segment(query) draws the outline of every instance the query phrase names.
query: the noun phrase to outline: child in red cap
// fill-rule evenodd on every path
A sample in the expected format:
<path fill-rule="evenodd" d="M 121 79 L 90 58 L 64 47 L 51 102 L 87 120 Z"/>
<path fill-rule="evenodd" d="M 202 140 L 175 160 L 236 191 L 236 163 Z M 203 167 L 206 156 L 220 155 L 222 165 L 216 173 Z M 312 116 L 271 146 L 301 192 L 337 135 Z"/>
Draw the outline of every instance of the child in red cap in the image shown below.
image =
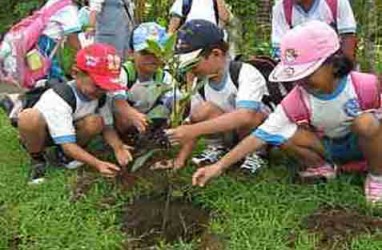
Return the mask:
<path fill-rule="evenodd" d="M 86 164 L 97 169 L 103 176 L 112 177 L 121 169 L 116 165 L 99 159 L 87 152 L 83 147 L 96 135 L 102 133 L 105 140 L 113 149 L 119 165 L 124 167 L 132 158 L 128 147 L 122 143 L 113 128 L 113 119 L 110 102 L 106 96 L 106 92 L 119 90 L 123 88 L 119 81 L 121 60 L 114 48 L 104 44 L 95 44 L 78 51 L 76 58 L 76 63 L 73 69 L 74 80 L 65 84 L 56 84 L 42 94 L 36 103 L 30 108 L 26 108 L 18 116 L 18 128 L 22 142 L 32 159 L 30 177 L 30 183 L 34 184 L 43 181 L 47 164 L 44 152 L 46 147 L 55 145 L 63 151 L 66 156 L 74 159 L 67 166 L 73 168 L 82 164 Z"/>

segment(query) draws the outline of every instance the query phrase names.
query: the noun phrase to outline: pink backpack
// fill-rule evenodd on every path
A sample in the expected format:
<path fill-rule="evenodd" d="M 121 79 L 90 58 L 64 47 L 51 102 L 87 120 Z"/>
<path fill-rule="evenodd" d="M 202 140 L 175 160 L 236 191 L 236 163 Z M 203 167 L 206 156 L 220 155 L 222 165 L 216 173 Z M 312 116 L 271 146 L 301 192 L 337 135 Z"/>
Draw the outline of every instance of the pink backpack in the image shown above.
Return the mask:
<path fill-rule="evenodd" d="M 362 73 L 354 71 L 350 73 L 355 91 L 358 98 L 361 110 L 366 111 L 364 110 L 376 109 L 380 108 L 380 95 L 379 88 L 378 79 L 375 75 L 371 74 Z M 308 102 L 304 98 L 302 91 L 301 86 L 296 86 L 283 100 L 281 104 L 285 113 L 289 119 L 291 121 L 297 124 L 311 124 L 311 111 L 308 106 Z"/>
<path fill-rule="evenodd" d="M 292 28 L 292 18 L 293 4 L 293 0 L 283 0 L 283 4 L 284 12 L 287 24 Z M 333 19 L 334 24 L 336 24 L 337 14 L 337 10 L 338 0 L 325 0 L 327 3 L 331 11 Z"/>
<path fill-rule="evenodd" d="M 22 20 L 10 29 L 10 30 L 4 37 L 3 43 L 7 43 L 10 48 L 10 53 L 3 58 L 0 58 L 0 82 L 3 82 L 16 85 L 22 88 L 30 89 L 34 87 L 36 81 L 46 76 L 51 64 L 51 59 L 58 48 L 59 42 L 58 42 L 56 47 L 50 55 L 46 57 L 39 52 L 36 46 L 39 38 L 51 17 L 61 9 L 73 3 L 71 0 L 60 0 L 48 7 L 44 7 L 36 12 L 32 15 Z"/>

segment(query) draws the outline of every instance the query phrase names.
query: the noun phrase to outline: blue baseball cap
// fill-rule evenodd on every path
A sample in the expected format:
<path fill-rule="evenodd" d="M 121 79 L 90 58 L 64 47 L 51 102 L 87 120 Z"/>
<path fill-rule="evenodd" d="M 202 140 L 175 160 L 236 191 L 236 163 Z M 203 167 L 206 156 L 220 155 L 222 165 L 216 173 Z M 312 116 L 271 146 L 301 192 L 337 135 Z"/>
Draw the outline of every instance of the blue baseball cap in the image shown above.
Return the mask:
<path fill-rule="evenodd" d="M 199 19 L 195 19 L 185 23 L 178 31 L 177 41 L 175 51 L 179 56 L 180 66 L 181 68 L 191 64 L 195 62 L 203 50 L 212 46 L 220 43 L 225 42 L 225 35 L 223 30 L 213 23 L 208 21 Z"/>
<path fill-rule="evenodd" d="M 147 41 L 150 40 L 157 42 L 160 46 L 164 45 L 168 38 L 168 36 L 165 28 L 154 22 L 145 22 L 147 23 L 143 23 L 138 26 L 133 30 L 132 39 L 132 49 L 135 51 L 141 51 L 147 49 L 148 45 L 147 46 Z"/>

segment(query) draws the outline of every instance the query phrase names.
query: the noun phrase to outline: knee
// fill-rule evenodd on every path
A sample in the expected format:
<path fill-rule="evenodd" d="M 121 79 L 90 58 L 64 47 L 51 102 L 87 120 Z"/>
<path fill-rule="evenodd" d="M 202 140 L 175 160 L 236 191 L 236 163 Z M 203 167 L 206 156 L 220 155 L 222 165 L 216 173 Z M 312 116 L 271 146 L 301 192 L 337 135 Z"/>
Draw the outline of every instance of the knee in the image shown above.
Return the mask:
<path fill-rule="evenodd" d="M 27 130 L 31 131 L 42 126 L 46 126 L 43 118 L 40 113 L 37 109 L 30 108 L 22 111 L 18 116 L 18 128 L 22 130 Z"/>
<path fill-rule="evenodd" d="M 378 120 L 373 114 L 369 113 L 366 113 L 359 116 L 353 121 L 352 128 L 352 132 L 360 136 L 367 137 L 371 137 L 375 135 L 378 131 L 380 126 L 380 124 Z"/>
<path fill-rule="evenodd" d="M 194 108 L 191 113 L 191 122 L 194 123 L 200 122 L 212 119 L 221 115 L 225 112 L 224 111 L 214 104 L 210 102 L 204 102 Z"/>
<path fill-rule="evenodd" d="M 101 133 L 104 129 L 104 121 L 102 117 L 98 115 L 91 115 L 84 118 L 77 124 L 78 128 L 82 130 L 87 132 L 89 134 L 97 134 Z"/>

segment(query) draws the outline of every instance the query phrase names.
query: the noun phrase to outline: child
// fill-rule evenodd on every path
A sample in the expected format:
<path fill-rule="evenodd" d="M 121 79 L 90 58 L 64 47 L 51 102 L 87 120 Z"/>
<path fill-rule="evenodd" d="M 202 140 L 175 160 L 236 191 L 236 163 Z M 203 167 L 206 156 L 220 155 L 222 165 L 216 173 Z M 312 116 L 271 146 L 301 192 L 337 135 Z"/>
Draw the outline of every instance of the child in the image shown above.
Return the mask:
<path fill-rule="evenodd" d="M 273 10 L 272 21 L 272 33 L 271 38 L 274 51 L 274 56 L 278 59 L 280 51 L 280 41 L 287 31 L 296 26 L 310 20 L 317 20 L 325 22 L 333 26 L 341 37 L 341 47 L 344 54 L 348 56 L 348 58 L 354 61 L 356 49 L 356 39 L 355 35 L 356 31 L 356 24 L 351 6 L 348 0 L 283 0 L 275 3 Z"/>
<path fill-rule="evenodd" d="M 203 20 L 192 20 L 183 25 L 178 34 L 178 38 L 176 50 L 180 55 L 180 67 L 188 69 L 197 77 L 197 81 L 205 83 L 191 99 L 190 123 L 167 131 L 169 138 L 174 142 L 179 142 L 182 147 L 175 161 L 175 168 L 183 167 L 191 153 L 198 138 L 205 135 L 207 147 L 200 155 L 193 157 L 192 161 L 197 165 L 216 162 L 225 153 L 228 146 L 235 142 L 235 137 L 241 137 L 260 124 L 267 115 L 268 109 L 262 102 L 263 96 L 268 94 L 265 79 L 258 70 L 251 65 L 244 63 L 238 73 L 237 82 L 235 81 L 231 71 L 233 64 L 227 55 L 228 45 L 224 40 L 224 32 L 213 23 Z M 248 156 L 242 167 L 255 171 L 260 165 L 260 159 L 255 155 Z M 164 164 L 160 161 L 154 168 L 172 168 L 172 160 Z"/>
<path fill-rule="evenodd" d="M 164 45 L 168 37 L 165 28 L 153 22 L 139 24 L 133 31 L 131 39 L 131 46 L 133 50 L 131 61 L 126 61 L 123 65 L 121 76 L 122 81 L 129 91 L 119 91 L 114 93 L 114 106 L 116 109 L 115 115 L 116 121 L 116 128 L 120 135 L 125 135 L 132 132 L 133 127 L 141 133 L 145 132 L 152 114 L 159 104 L 166 110 L 162 118 L 168 119 L 169 117 L 173 95 L 172 87 L 173 82 L 171 75 L 162 69 L 162 63 L 160 59 L 152 53 L 148 51 L 148 46 L 147 41 L 150 40 L 155 42 L 162 46 Z"/>
<path fill-rule="evenodd" d="M 104 176 L 113 177 L 121 169 L 116 165 L 109 162 L 103 161 L 88 153 L 84 148 L 91 138 L 98 134 L 102 133 L 106 141 L 113 149 L 119 165 L 124 167 L 132 159 L 127 146 L 123 144 L 112 127 L 113 121 L 110 108 L 110 101 L 105 100 L 105 92 L 118 90 L 122 88 L 119 83 L 120 67 L 120 60 L 114 48 L 103 44 L 95 44 L 78 51 L 76 58 L 76 64 L 73 69 L 74 73 L 74 80 L 66 84 L 58 84 L 59 87 L 53 87 L 42 94 L 40 98 L 32 108 L 24 109 L 18 116 L 18 128 L 22 142 L 32 159 L 30 177 L 30 183 L 34 184 L 43 181 L 47 165 L 44 153 L 46 147 L 56 145 L 61 148 L 67 156 L 95 168 Z"/>
<path fill-rule="evenodd" d="M 366 199 L 370 202 L 382 202 L 382 128 L 379 120 L 374 111 L 380 107 L 378 84 L 375 76 L 351 71 L 353 66 L 350 60 L 342 54 L 338 37 L 335 31 L 327 24 L 317 21 L 310 21 L 289 31 L 281 42 L 281 63 L 275 68 L 270 77 L 271 81 L 297 81 L 298 85 L 285 97 L 283 101 L 261 126 L 245 139 L 234 149 L 215 164 L 199 169 L 193 176 L 193 185 L 204 186 L 208 180 L 219 175 L 227 168 L 251 152 L 259 149 L 266 144 L 293 148 L 306 165 L 307 169 L 299 174 L 303 177 L 322 177 L 328 179 L 334 178 L 336 174 L 335 163 L 344 163 L 364 158 L 368 163 L 370 171 L 366 179 L 365 188 Z M 304 127 L 298 124 L 308 125 Z"/>

